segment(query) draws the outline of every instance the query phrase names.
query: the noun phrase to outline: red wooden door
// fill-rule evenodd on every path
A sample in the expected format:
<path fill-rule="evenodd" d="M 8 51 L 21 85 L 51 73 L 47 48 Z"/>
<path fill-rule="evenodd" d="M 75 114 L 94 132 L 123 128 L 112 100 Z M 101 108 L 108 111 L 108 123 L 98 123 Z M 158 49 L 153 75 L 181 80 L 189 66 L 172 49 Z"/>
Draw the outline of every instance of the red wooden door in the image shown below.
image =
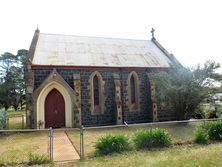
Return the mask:
<path fill-rule="evenodd" d="M 45 102 L 45 127 L 47 128 L 51 127 L 56 128 L 65 127 L 65 104 L 64 99 L 62 95 L 58 90 L 54 89 L 47 95 Z"/>

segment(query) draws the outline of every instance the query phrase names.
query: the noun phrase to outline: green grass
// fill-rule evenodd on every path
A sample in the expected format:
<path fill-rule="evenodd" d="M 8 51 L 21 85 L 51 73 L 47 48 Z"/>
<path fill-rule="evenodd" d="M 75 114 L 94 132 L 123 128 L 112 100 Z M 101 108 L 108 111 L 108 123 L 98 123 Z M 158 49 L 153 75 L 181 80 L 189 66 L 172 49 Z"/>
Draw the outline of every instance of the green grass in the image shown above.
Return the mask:
<path fill-rule="evenodd" d="M 174 146 L 162 149 L 157 149 L 150 151 L 134 151 L 124 152 L 121 154 L 115 154 L 107 156 L 97 157 L 93 156 L 95 150 L 94 148 L 95 142 L 99 137 L 109 133 L 114 134 L 118 134 L 121 132 L 128 135 L 132 135 L 136 130 L 151 128 L 146 126 L 135 127 L 111 128 L 104 129 L 84 130 L 85 155 L 86 159 L 80 161 L 67 164 L 59 164 L 59 166 L 77 166 L 104 167 L 102 166 L 111 167 L 115 166 L 118 167 L 126 166 L 130 167 L 141 166 L 147 167 L 151 166 L 158 167 L 185 166 L 199 166 L 203 167 L 214 166 L 222 166 L 221 156 L 222 154 L 222 143 L 209 144 L 205 146 L 194 144 L 188 144 L 180 146 Z M 33 133 L 16 133 L 4 135 L 0 134 L 0 166 L 3 164 L 14 164 L 27 163 L 29 160 L 29 156 L 30 152 L 36 154 L 48 156 L 47 148 L 48 150 L 48 133 L 31 132 Z M 184 124 L 179 124 L 152 126 L 167 129 L 173 139 L 172 143 L 183 142 L 194 139 L 193 133 L 196 126 L 200 123 L 189 123 Z M 79 130 L 71 130 L 66 132 L 78 151 L 79 149 Z"/>
<path fill-rule="evenodd" d="M 10 116 L 8 125 L 7 129 L 13 130 L 14 129 L 24 129 L 26 127 L 25 118 L 24 119 L 24 125 L 22 125 L 22 117 L 11 117 Z"/>
<path fill-rule="evenodd" d="M 29 154 L 32 153 L 36 153 L 44 155 L 48 155 L 48 133 L 44 132 L 32 132 L 30 133 L 16 133 L 0 134 L 0 166 L 4 164 L 17 164 L 24 163 L 28 162 Z"/>
<path fill-rule="evenodd" d="M 114 167 L 112 166 L 119 167 L 133 167 L 137 166 L 142 167 L 200 167 L 216 167 L 222 166 L 221 156 L 222 154 L 222 143 L 218 143 L 216 144 L 212 144 L 205 146 L 195 145 L 177 146 L 179 147 L 160 149 L 161 150 L 143 151 L 136 151 L 126 152 L 122 154 L 116 154 L 107 156 L 91 158 L 86 159 L 78 162 L 61 165 L 58 166 L 67 166 L 86 167 L 88 166 L 93 167 Z"/>
<path fill-rule="evenodd" d="M 36 154 L 35 152 L 35 154 L 31 153 L 29 155 L 29 161 L 28 165 L 34 165 L 38 164 L 39 165 L 43 164 L 47 164 L 51 163 L 51 159 L 50 161 L 49 156 L 45 155 Z"/>
<path fill-rule="evenodd" d="M 9 110 L 7 113 L 9 117 L 12 117 L 18 115 L 25 115 L 26 114 L 25 111 L 22 111 L 18 110 L 20 111 Z"/>
<path fill-rule="evenodd" d="M 151 127 L 145 126 L 140 126 L 136 127 L 131 127 L 115 128 L 95 129 L 88 130 L 84 130 L 84 141 L 85 155 L 88 156 L 94 156 L 95 149 L 94 148 L 95 143 L 98 138 L 107 134 L 117 134 L 122 133 L 127 135 L 130 136 L 135 132 L 138 130 L 150 128 Z M 197 125 L 201 124 L 200 123 L 196 123 L 192 122 L 194 123 L 180 123 L 168 125 L 164 125 L 152 126 L 152 128 L 153 128 L 157 127 L 166 129 L 172 137 L 172 143 L 178 143 L 193 140 L 194 137 L 193 134 Z M 74 145 L 78 152 L 80 152 L 80 140 L 79 131 L 75 130 L 77 131 L 67 131 L 67 133 L 70 139 Z"/>
<path fill-rule="evenodd" d="M 21 129 L 25 128 L 26 124 L 25 123 L 26 119 L 25 121 L 26 118 L 25 117 L 25 111 L 11 111 L 11 110 L 7 112 L 8 116 L 8 119 L 9 121 L 7 129 L 12 129 L 10 130 L 15 129 Z M 22 127 L 22 116 L 24 116 L 23 119 L 24 117 L 24 124 Z"/>

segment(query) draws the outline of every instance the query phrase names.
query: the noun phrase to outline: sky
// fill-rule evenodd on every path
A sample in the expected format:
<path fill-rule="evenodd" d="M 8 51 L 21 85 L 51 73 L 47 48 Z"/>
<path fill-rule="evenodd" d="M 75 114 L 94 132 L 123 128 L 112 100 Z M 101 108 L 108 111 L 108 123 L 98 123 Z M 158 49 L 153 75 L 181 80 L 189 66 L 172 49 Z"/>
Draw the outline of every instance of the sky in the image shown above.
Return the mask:
<path fill-rule="evenodd" d="M 189 67 L 201 64 L 208 60 L 213 60 L 222 64 L 222 0 L 18 0 L 0 0 L 0 55 L 7 51 L 15 54 L 18 49 L 28 49 L 30 45 L 35 29 L 38 27 L 41 33 L 65 34 L 76 35 L 106 37 L 136 39 L 140 39 L 151 40 L 151 33 L 150 33 L 152 26 L 155 30 L 155 38 L 185 66 Z"/>

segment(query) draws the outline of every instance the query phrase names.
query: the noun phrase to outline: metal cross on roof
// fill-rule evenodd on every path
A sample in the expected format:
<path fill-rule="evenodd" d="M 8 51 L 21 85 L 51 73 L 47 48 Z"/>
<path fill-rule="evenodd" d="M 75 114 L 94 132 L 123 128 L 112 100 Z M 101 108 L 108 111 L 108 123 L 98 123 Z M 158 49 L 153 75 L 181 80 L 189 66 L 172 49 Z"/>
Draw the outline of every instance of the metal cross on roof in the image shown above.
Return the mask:
<path fill-rule="evenodd" d="M 152 38 L 156 38 L 154 36 L 155 29 L 153 27 L 151 30 Z"/>

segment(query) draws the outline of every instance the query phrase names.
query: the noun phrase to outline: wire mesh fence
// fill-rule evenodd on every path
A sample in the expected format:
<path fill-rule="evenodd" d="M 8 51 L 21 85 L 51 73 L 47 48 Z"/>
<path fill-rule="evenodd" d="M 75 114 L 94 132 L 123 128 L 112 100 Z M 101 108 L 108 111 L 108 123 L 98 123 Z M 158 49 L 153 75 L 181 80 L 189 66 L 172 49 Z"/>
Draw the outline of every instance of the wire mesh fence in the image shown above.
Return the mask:
<path fill-rule="evenodd" d="M 0 130 L 0 165 L 8 165 L 24 163 L 28 163 L 32 157 L 32 155 L 43 156 L 50 160 L 57 161 L 71 161 L 86 157 L 90 157 L 95 155 L 95 144 L 98 139 L 99 138 L 107 134 L 124 134 L 130 137 L 132 137 L 137 131 L 146 129 L 151 130 L 155 128 L 162 128 L 167 130 L 172 137 L 172 143 L 181 143 L 194 140 L 194 132 L 197 126 L 207 121 L 211 121 L 222 120 L 220 119 L 203 119 L 201 120 L 171 121 L 167 122 L 158 122 L 135 124 L 107 126 L 93 127 L 87 127 L 81 126 L 81 128 L 49 129 L 40 129 L 36 130 L 32 129 L 14 130 Z"/>
<path fill-rule="evenodd" d="M 194 132 L 197 126 L 208 121 L 213 121 L 222 120 L 218 118 L 216 119 L 203 119 L 195 120 L 173 121 L 161 122 L 143 123 L 139 124 L 117 125 L 113 126 L 91 127 L 81 127 L 80 130 L 80 134 L 79 138 L 80 140 L 80 147 L 79 145 L 80 154 L 81 158 L 94 156 L 95 154 L 95 144 L 98 139 L 99 138 L 105 135 L 110 134 L 124 134 L 128 136 L 130 138 L 132 138 L 135 133 L 137 131 L 146 129 L 151 130 L 155 128 L 160 128 L 165 129 L 169 133 L 172 138 L 172 143 L 175 144 L 179 144 L 192 142 L 194 139 Z"/>
<path fill-rule="evenodd" d="M 65 161 L 71 161 L 80 159 L 78 150 L 80 145 L 79 141 L 79 129 L 55 129 L 49 128 L 51 129 L 34 129 L 4 130 L 0 130 L 0 166 L 9 165 L 37 163 L 43 163 L 37 161 L 43 161 L 47 162 L 54 161 L 58 162 Z M 30 162 L 34 160 L 36 162 Z"/>
<path fill-rule="evenodd" d="M 47 130 L 35 130 L 31 129 L 33 130 L 0 130 L 0 166 L 7 165 L 11 165 L 29 163 L 31 159 L 31 158 L 36 157 L 36 158 L 41 157 L 45 157 L 46 159 L 50 159 L 50 142 L 49 138 L 50 130 L 46 129 Z"/>

